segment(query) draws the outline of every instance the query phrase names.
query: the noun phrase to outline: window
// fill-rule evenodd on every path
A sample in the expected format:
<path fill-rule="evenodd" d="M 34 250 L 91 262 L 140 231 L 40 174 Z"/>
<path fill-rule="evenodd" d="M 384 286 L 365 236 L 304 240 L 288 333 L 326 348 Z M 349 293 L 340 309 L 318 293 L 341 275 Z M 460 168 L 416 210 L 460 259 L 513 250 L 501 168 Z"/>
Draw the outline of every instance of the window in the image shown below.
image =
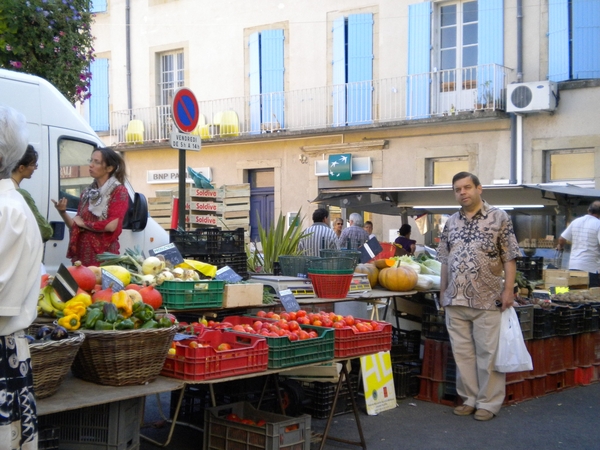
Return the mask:
<path fill-rule="evenodd" d="M 72 210 L 77 210 L 79 203 L 81 193 L 93 180 L 89 174 L 89 160 L 96 147 L 94 145 L 84 142 L 64 139 L 59 142 L 59 155 L 60 167 L 59 188 L 60 196 L 67 199 L 67 209 Z"/>
<path fill-rule="evenodd" d="M 373 13 L 353 14 L 346 17 L 339 17 L 333 21 L 333 80 L 333 126 L 353 125 L 371 123 L 372 117 L 373 41 Z"/>
<path fill-rule="evenodd" d="M 427 160 L 426 185 L 451 185 L 453 176 L 458 173 L 464 171 L 469 171 L 469 166 L 468 157 L 462 157 L 440 158 L 434 158 Z"/>
<path fill-rule="evenodd" d="M 284 29 L 273 29 L 252 33 L 249 37 L 249 68 L 251 132 L 256 133 L 284 128 Z"/>
<path fill-rule="evenodd" d="M 160 80 L 158 85 L 159 95 L 159 101 L 160 105 L 165 105 L 170 106 L 176 89 L 184 86 L 184 53 L 180 51 L 176 52 L 164 53 L 159 55 L 160 61 Z"/>
<path fill-rule="evenodd" d="M 94 13 L 105 12 L 107 11 L 107 0 L 90 0 L 90 12 Z"/>
<path fill-rule="evenodd" d="M 548 78 L 553 81 L 560 81 L 578 79 L 600 78 L 600 25 L 600 0 L 549 0 L 548 7 L 548 33 L 549 57 Z"/>
<path fill-rule="evenodd" d="M 407 102 L 406 109 L 408 118 L 416 119 L 425 118 L 432 114 L 446 113 L 453 110 L 470 110 L 480 107 L 491 107 L 497 104 L 504 81 L 501 69 L 504 61 L 503 47 L 504 35 L 503 0 L 470 0 L 470 1 L 436 2 L 422 2 L 409 5 Z M 495 101 L 492 106 L 490 99 Z"/>
<path fill-rule="evenodd" d="M 90 92 L 91 96 L 89 100 L 89 119 L 90 125 L 94 131 L 98 132 L 109 131 L 109 71 L 109 66 L 108 59 L 102 58 L 98 58 L 90 64 L 90 72 L 93 74 L 90 82 Z"/>
<path fill-rule="evenodd" d="M 595 174 L 594 173 L 595 157 L 594 152 L 590 151 L 572 150 L 562 150 L 558 151 L 546 151 L 545 166 L 546 182 L 566 181 L 579 183 L 587 181 L 594 181 Z"/>

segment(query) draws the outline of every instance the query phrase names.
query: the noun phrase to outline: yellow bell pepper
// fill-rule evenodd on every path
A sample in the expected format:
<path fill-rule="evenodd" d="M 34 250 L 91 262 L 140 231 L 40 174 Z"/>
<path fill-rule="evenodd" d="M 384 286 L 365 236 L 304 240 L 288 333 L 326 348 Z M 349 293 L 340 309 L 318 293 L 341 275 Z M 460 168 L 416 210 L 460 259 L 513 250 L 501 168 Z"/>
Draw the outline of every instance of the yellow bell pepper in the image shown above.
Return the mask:
<path fill-rule="evenodd" d="M 63 311 L 64 316 L 68 316 L 72 314 L 76 314 L 77 316 L 81 318 L 82 317 L 86 314 L 87 310 L 86 306 L 82 303 L 78 301 L 77 302 L 73 302 L 69 301 L 65 306 L 65 307 Z"/>
<path fill-rule="evenodd" d="M 126 319 L 132 315 L 133 303 L 132 299 L 127 294 L 124 290 L 116 292 L 112 294 L 111 301 L 116 306 L 122 316 Z"/>
<path fill-rule="evenodd" d="M 76 314 L 71 314 L 63 317 L 58 320 L 58 325 L 62 326 L 63 327 L 69 331 L 73 331 L 79 329 L 81 324 L 80 323 L 80 317 Z"/>
<path fill-rule="evenodd" d="M 91 295 L 87 293 L 81 292 L 71 299 L 70 301 L 79 301 L 83 303 L 86 308 L 92 304 L 92 299 Z"/>

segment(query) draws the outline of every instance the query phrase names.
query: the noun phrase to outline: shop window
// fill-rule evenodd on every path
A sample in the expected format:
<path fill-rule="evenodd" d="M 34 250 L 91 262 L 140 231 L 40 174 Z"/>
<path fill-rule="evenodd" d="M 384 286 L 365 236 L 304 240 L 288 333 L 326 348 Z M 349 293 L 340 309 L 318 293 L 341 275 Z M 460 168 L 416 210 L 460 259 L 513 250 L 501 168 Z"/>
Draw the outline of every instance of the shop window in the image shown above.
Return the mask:
<path fill-rule="evenodd" d="M 576 151 L 565 150 L 561 151 L 549 151 L 546 153 L 545 170 L 545 182 L 575 182 L 579 183 L 589 181 L 593 181 L 595 176 L 594 172 L 595 158 L 594 152 L 590 151 L 585 152 L 580 150 Z"/>
<path fill-rule="evenodd" d="M 437 185 L 451 185 L 453 176 L 457 173 L 465 171 L 469 171 L 469 163 L 467 157 L 455 157 L 453 158 L 435 158 L 427 160 L 426 185 L 434 186 Z"/>

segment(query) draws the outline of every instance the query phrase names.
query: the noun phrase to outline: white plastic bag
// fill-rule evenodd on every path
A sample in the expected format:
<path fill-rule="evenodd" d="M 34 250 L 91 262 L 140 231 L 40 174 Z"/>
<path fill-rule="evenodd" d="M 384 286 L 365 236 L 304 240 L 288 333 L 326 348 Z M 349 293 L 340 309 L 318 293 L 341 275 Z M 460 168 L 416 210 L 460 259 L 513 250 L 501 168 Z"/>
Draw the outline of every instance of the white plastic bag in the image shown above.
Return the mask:
<path fill-rule="evenodd" d="M 513 307 L 511 307 L 502 312 L 501 325 L 498 348 L 494 368 L 496 371 L 506 373 L 525 371 L 533 369 L 532 359 L 525 345 L 519 321 L 516 313 Z"/>

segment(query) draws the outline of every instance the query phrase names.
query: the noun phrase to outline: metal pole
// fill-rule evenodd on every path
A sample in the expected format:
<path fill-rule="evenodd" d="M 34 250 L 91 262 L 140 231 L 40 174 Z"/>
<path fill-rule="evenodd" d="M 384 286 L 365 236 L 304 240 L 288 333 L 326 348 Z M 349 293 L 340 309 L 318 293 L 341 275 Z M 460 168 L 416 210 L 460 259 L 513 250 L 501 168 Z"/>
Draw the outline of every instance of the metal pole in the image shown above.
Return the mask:
<path fill-rule="evenodd" d="M 178 227 L 181 229 L 185 229 L 186 197 L 186 150 L 179 150 L 179 191 L 178 214 Z"/>

